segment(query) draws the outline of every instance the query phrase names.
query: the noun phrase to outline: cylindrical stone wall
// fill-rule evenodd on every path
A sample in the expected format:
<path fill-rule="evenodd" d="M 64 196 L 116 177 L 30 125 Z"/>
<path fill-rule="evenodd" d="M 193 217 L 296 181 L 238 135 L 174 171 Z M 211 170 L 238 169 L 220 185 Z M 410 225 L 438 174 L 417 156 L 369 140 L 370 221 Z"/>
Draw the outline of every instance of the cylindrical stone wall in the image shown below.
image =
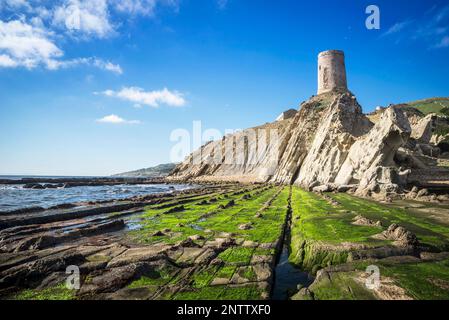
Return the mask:
<path fill-rule="evenodd" d="M 347 90 L 347 82 L 345 66 L 345 57 L 343 51 L 335 50 L 328 50 L 320 53 L 318 57 L 318 94 L 324 93 L 339 89 L 342 90 Z"/>

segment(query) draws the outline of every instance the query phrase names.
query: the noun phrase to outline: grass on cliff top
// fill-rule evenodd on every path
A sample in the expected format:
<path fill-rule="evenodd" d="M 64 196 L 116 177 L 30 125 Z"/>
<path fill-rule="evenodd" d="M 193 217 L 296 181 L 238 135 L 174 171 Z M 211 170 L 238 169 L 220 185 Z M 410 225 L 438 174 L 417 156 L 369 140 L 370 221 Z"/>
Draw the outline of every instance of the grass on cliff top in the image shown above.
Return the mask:
<path fill-rule="evenodd" d="M 435 113 L 439 115 L 447 115 L 444 110 L 445 109 L 449 108 L 449 98 L 431 98 L 429 99 L 421 100 L 413 102 L 408 103 L 407 105 L 411 107 L 413 107 L 417 109 L 426 115 L 430 113 Z"/>

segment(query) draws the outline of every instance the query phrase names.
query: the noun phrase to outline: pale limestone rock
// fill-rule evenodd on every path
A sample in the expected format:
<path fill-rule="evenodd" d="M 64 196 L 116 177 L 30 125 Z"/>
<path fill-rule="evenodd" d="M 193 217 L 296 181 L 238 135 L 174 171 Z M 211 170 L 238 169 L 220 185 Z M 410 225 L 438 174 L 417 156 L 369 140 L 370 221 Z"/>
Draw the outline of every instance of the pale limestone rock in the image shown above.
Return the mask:
<path fill-rule="evenodd" d="M 434 114 L 430 114 L 422 118 L 414 124 L 411 123 L 411 137 L 415 139 L 419 142 L 428 144 L 431 141 L 434 129 L 436 125 L 437 116 Z"/>
<path fill-rule="evenodd" d="M 322 186 L 317 186 L 312 189 L 315 192 L 328 192 L 330 189 L 328 185 L 320 185 Z"/>
<path fill-rule="evenodd" d="M 333 102 L 327 107 L 320 122 L 311 146 L 301 167 L 298 177 L 294 183 L 298 185 L 306 186 L 316 181 L 322 184 L 328 184 L 333 182 L 348 154 L 350 148 L 357 138 L 368 132 L 372 125 L 363 113 L 361 108 L 354 96 L 349 93 L 345 93 L 337 96 Z"/>
<path fill-rule="evenodd" d="M 394 184 L 397 180 L 398 175 L 393 158 L 398 148 L 406 143 L 410 135 L 411 129 L 408 121 L 400 109 L 389 107 L 382 115 L 380 120 L 365 136 L 358 140 L 352 145 L 347 158 L 339 171 L 335 180 L 336 184 L 345 184 L 358 183 L 359 185 L 357 192 L 361 194 L 370 191 L 377 192 L 376 188 L 380 185 L 385 185 L 394 188 Z"/>
<path fill-rule="evenodd" d="M 349 92 L 331 92 L 316 96 L 303 103 L 298 113 L 290 119 L 254 128 L 260 130 L 277 129 L 279 143 L 275 144 L 268 143 L 260 157 L 250 150 L 255 147 L 245 143 L 247 136 L 251 134 L 251 130 L 244 130 L 219 141 L 208 143 L 202 147 L 201 160 L 200 164 L 193 164 L 195 153 L 189 156 L 186 161 L 177 166 L 171 178 L 176 179 L 191 179 L 195 181 L 225 181 L 254 182 L 267 181 L 299 185 L 320 192 L 336 190 L 344 191 L 357 189 L 357 194 L 366 195 L 373 193 L 393 194 L 400 191 L 400 186 L 406 183 L 411 170 L 403 170 L 395 163 L 394 158 L 400 148 L 404 147 L 408 141 L 412 131 L 408 119 L 400 108 L 392 107 L 386 108 L 375 125 L 364 115 L 355 97 Z M 241 159 L 235 163 L 219 162 L 211 164 L 210 160 L 215 156 L 215 149 L 223 150 L 223 158 L 236 154 L 241 150 Z M 235 142 L 234 148 L 225 148 L 225 143 Z"/>
<path fill-rule="evenodd" d="M 276 121 L 281 121 L 293 118 L 296 115 L 297 111 L 298 110 L 293 109 L 289 109 L 289 110 L 282 112 L 276 119 Z"/>

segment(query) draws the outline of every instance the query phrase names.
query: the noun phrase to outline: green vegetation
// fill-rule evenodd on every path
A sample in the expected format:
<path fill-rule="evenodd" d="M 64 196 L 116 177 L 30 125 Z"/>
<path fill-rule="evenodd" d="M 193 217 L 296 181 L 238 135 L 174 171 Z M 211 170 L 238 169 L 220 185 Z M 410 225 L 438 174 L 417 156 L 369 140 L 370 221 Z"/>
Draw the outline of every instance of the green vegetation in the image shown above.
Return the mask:
<path fill-rule="evenodd" d="M 372 247 L 376 247 L 389 244 L 389 241 L 373 240 L 372 236 L 381 232 L 391 224 L 396 223 L 416 234 L 421 244 L 435 250 L 447 250 L 449 246 L 449 226 L 435 222 L 424 215 L 412 211 L 384 205 L 368 200 L 357 198 L 348 194 L 328 194 L 340 204 L 334 207 L 325 199 L 318 195 L 304 191 L 298 188 L 294 188 L 292 198 L 293 219 L 290 261 L 308 270 L 314 271 L 319 267 L 342 263 L 347 260 L 349 250 L 341 244 L 350 243 L 354 247 L 361 245 Z M 356 226 L 351 223 L 356 215 L 361 215 L 369 219 L 382 222 L 383 227 L 371 226 Z"/>
<path fill-rule="evenodd" d="M 314 274 L 320 269 L 330 266 L 349 264 L 352 271 L 336 271 L 309 286 L 314 299 L 332 300 L 337 299 L 374 299 L 379 297 L 364 286 L 360 276 L 373 261 L 352 261 L 356 252 L 393 245 L 392 241 L 376 239 L 372 237 L 382 232 L 391 224 L 396 223 L 416 234 L 421 245 L 432 251 L 449 250 L 449 226 L 432 218 L 429 214 L 416 210 L 405 209 L 355 197 L 345 193 L 328 193 L 324 196 L 303 190 L 297 187 L 270 187 L 256 186 L 237 189 L 230 188 L 225 193 L 193 196 L 166 200 L 162 204 L 147 206 L 140 222 L 142 228 L 129 232 L 130 237 L 139 242 L 151 244 L 161 243 L 174 244 L 195 235 L 194 241 L 201 246 L 218 238 L 232 237 L 237 243 L 217 254 L 216 263 L 202 266 L 194 266 L 195 247 L 176 258 L 178 263 L 193 266 L 189 272 L 174 277 L 167 272 L 143 277 L 131 283 L 128 288 L 147 288 L 156 294 L 159 299 L 193 300 L 204 299 L 259 299 L 270 294 L 259 287 L 253 261 L 273 261 L 285 226 L 289 202 L 291 206 L 292 219 L 290 236 L 289 261 Z M 417 263 L 388 263 L 377 259 L 374 264 L 380 267 L 382 277 L 390 279 L 409 296 L 416 299 L 449 299 L 449 261 Z M 356 216 L 362 216 L 373 221 L 380 221 L 382 225 L 353 225 Z M 297 294 L 294 298 L 309 299 L 313 297 Z"/>
<path fill-rule="evenodd" d="M 404 289 L 407 295 L 414 299 L 422 300 L 449 299 L 449 259 L 445 259 L 440 261 L 413 263 L 391 263 L 380 261 L 376 261 L 376 265 L 380 268 L 381 277 L 387 277 L 393 279 L 395 284 Z M 367 265 L 373 264 L 373 262 L 356 262 L 354 265 L 358 271 L 364 271 Z"/>
<path fill-rule="evenodd" d="M 314 272 L 319 268 L 346 262 L 349 250 L 342 246 L 343 243 L 349 243 L 375 247 L 389 242 L 374 239 L 370 237 L 379 233 L 384 229 L 374 226 L 358 226 L 352 225 L 353 219 L 360 213 L 352 211 L 348 211 L 346 207 L 342 206 L 333 206 L 325 199 L 313 193 L 294 187 L 292 195 L 292 222 L 290 252 L 289 260 L 293 263 L 303 268 Z"/>
<path fill-rule="evenodd" d="M 325 197 L 293 187 L 292 200 L 292 221 L 290 261 L 307 270 L 314 272 L 321 268 L 332 265 L 337 265 L 349 262 L 352 267 L 356 267 L 356 271 L 338 271 L 332 272 L 330 278 L 324 276 L 309 287 L 314 299 L 371 299 L 376 298 L 373 292 L 364 287 L 363 282 L 356 278 L 365 270 L 367 265 L 374 264 L 380 267 L 381 277 L 392 279 L 394 284 L 404 289 L 407 296 L 417 299 L 449 299 L 449 259 L 437 262 L 425 262 L 415 263 L 384 260 L 351 262 L 349 258 L 352 251 L 357 251 L 363 244 L 363 248 L 378 247 L 389 245 L 389 241 L 379 241 L 371 237 L 381 232 L 394 222 L 401 225 L 417 235 L 421 245 L 432 251 L 444 251 L 449 249 L 449 226 L 445 223 L 434 219 L 427 213 L 380 204 L 376 202 L 355 197 L 344 193 L 326 195 L 338 204 L 332 205 Z M 351 224 L 357 214 L 377 222 L 381 220 L 383 227 L 371 226 L 359 226 Z M 308 299 L 312 296 L 297 294 L 294 299 Z"/>
<path fill-rule="evenodd" d="M 262 290 L 257 287 L 257 285 L 247 285 L 249 286 L 231 287 L 226 287 L 222 294 L 221 293 L 220 299 L 225 300 L 260 300 L 261 298 Z"/>
<path fill-rule="evenodd" d="M 275 242 L 280 237 L 285 220 L 289 191 L 286 186 L 279 192 L 277 188 L 272 188 L 257 190 L 243 190 L 239 192 L 229 192 L 223 195 L 214 195 L 215 201 L 205 201 L 208 197 L 193 198 L 191 202 L 183 204 L 182 209 L 176 201 L 164 204 L 163 208 L 157 207 L 147 207 L 140 228 L 129 233 L 131 238 L 143 243 L 150 244 L 161 242 L 173 244 L 186 239 L 191 236 L 196 235 L 204 237 L 204 241 L 214 239 L 224 233 L 233 233 L 237 238 L 262 243 L 268 243 Z M 271 206 L 265 209 L 260 219 L 254 217 L 269 200 L 276 197 Z M 250 227 L 245 230 L 241 230 L 240 226 L 249 223 Z M 166 213 L 174 208 L 178 208 L 179 212 Z M 249 195 L 248 199 L 241 199 L 244 194 Z M 160 234 L 154 233 L 161 230 Z"/>
<path fill-rule="evenodd" d="M 375 298 L 374 294 L 367 289 L 363 284 L 354 280 L 356 276 L 356 272 L 342 272 L 332 274 L 332 279 L 324 278 L 320 281 L 312 285 L 310 289 L 313 291 L 315 300 L 374 300 Z"/>
<path fill-rule="evenodd" d="M 449 117 L 449 107 L 446 107 L 442 109 L 440 111 L 441 114 Z"/>
<path fill-rule="evenodd" d="M 228 266 L 223 266 L 216 274 L 216 278 L 220 278 L 229 279 L 233 276 L 237 268 L 236 266 L 230 265 L 226 265 Z"/>
<path fill-rule="evenodd" d="M 382 261 L 375 261 L 355 262 L 351 265 L 355 267 L 355 271 L 347 271 L 333 272 L 330 279 L 326 277 L 322 277 L 319 281 L 314 283 L 310 288 L 314 295 L 314 299 L 323 300 L 346 299 L 356 299 L 358 300 L 374 298 L 373 292 L 364 287 L 362 281 L 356 280 L 360 273 L 365 271 L 368 265 L 374 264 L 380 268 L 381 281 L 385 281 L 387 278 L 393 280 L 392 285 L 402 288 L 407 296 L 414 299 L 425 300 L 449 299 L 449 258 L 441 261 L 431 262 L 410 263 L 404 262 L 401 263 L 395 262 L 390 263 Z M 296 299 L 301 299 L 308 298 L 297 294 Z"/>
<path fill-rule="evenodd" d="M 417 109 L 426 115 L 430 113 L 435 113 L 439 115 L 448 115 L 444 113 L 447 112 L 447 108 L 449 107 L 449 98 L 430 98 L 432 99 L 418 100 L 420 101 L 411 102 L 406 105 L 408 105 Z"/>
<path fill-rule="evenodd" d="M 159 242 L 174 243 L 184 240 L 193 235 L 200 235 L 211 239 L 212 235 L 204 232 L 205 228 L 199 225 L 201 221 L 206 220 L 205 215 L 214 214 L 220 211 L 228 211 L 229 209 L 223 210 L 221 206 L 225 206 L 231 200 L 235 201 L 241 196 L 237 195 L 232 195 L 231 191 L 223 195 L 214 194 L 207 196 L 200 196 L 189 199 L 190 201 L 182 205 L 184 209 L 177 212 L 173 212 L 167 215 L 167 212 L 174 208 L 180 208 L 179 204 L 176 200 L 166 203 L 162 206 L 147 207 L 141 223 L 141 228 L 130 232 L 130 236 L 135 240 L 148 244 Z M 151 236 L 155 231 L 169 230 L 170 235 L 156 236 Z M 215 198 L 217 202 L 207 202 L 205 205 L 203 202 L 211 198 Z M 171 234 L 175 234 L 174 238 Z"/>
<path fill-rule="evenodd" d="M 449 126 L 441 125 L 437 125 L 435 129 L 434 134 L 435 134 L 439 136 L 445 136 L 449 134 Z M 449 107 L 448 109 L 448 114 L 449 112 Z M 446 139 L 445 141 L 447 141 Z"/>
<path fill-rule="evenodd" d="M 175 257 L 177 264 L 186 267 L 192 266 L 192 270 L 182 275 L 177 275 L 177 282 L 173 281 L 170 274 L 158 274 L 142 277 L 128 285 L 129 289 L 147 288 L 159 287 L 157 299 L 260 299 L 263 292 L 270 294 L 257 287 L 257 275 L 251 264 L 253 259 L 274 259 L 276 245 L 280 240 L 286 220 L 290 187 L 254 186 L 230 190 L 221 194 L 216 193 L 180 199 L 169 199 L 161 204 L 148 206 L 140 217 L 140 228 L 127 232 L 131 240 L 147 244 L 175 244 L 190 238 L 200 246 L 217 239 L 231 237 L 238 243 L 222 251 L 216 256 L 218 263 L 198 267 L 194 262 L 199 249 L 194 247 L 185 249 Z M 236 286 L 234 277 L 239 281 Z"/>
<path fill-rule="evenodd" d="M 235 247 L 237 248 L 230 248 L 221 253 L 218 257 L 226 263 L 245 264 L 249 264 L 251 258 L 253 254 L 254 250 L 253 248 L 239 247 Z"/>
<path fill-rule="evenodd" d="M 212 266 L 194 274 L 193 279 L 193 287 L 196 288 L 202 288 L 208 286 L 219 268 L 218 266 Z"/>
<path fill-rule="evenodd" d="M 268 297 L 275 258 L 281 246 L 289 212 L 291 212 L 291 220 L 289 260 L 303 270 L 316 274 L 319 269 L 337 265 L 324 274 L 308 288 L 312 294 L 296 294 L 295 299 L 375 299 L 379 293 L 367 289 L 363 283 L 363 273 L 368 264 L 380 266 L 382 280 L 386 279 L 402 293 L 416 299 L 449 299 L 449 259 L 437 262 L 421 262 L 415 257 L 399 257 L 374 260 L 378 253 L 388 255 L 393 243 L 387 240 L 379 240 L 374 238 L 395 222 L 417 235 L 420 245 L 429 251 L 434 252 L 449 250 L 449 226 L 444 217 L 432 214 L 411 203 L 409 208 L 387 205 L 341 193 L 314 194 L 295 187 L 264 185 L 245 186 L 234 185 L 212 190 L 207 194 L 196 194 L 159 198 L 157 204 L 149 205 L 140 213 L 133 213 L 128 216 L 139 228 L 127 231 L 128 240 L 151 245 L 148 251 L 156 257 L 154 266 L 145 270 L 140 278 L 131 278 L 126 282 L 127 286 L 118 292 L 119 296 L 142 298 L 186 300 L 229 299 L 260 299 Z M 15 294 L 12 299 L 43 300 L 55 300 L 76 299 L 76 291 L 66 289 L 62 284 L 45 290 L 27 289 Z M 87 257 L 89 262 L 95 263 L 111 261 L 108 253 L 100 252 Z M 357 215 L 383 224 L 353 225 Z M 138 259 L 146 260 L 146 247 L 134 253 Z M 85 278 L 84 283 L 93 283 L 94 273 Z"/>
<path fill-rule="evenodd" d="M 436 262 L 428 262 L 408 264 L 392 265 L 381 265 L 381 274 L 393 278 L 399 286 L 405 289 L 408 295 L 415 299 L 423 300 L 432 299 L 449 299 L 449 259 Z"/>
<path fill-rule="evenodd" d="M 376 202 L 364 199 L 357 198 L 347 194 L 330 194 L 330 196 L 339 202 L 346 210 L 350 210 L 359 213 L 368 218 L 374 220 L 379 220 L 386 227 L 394 223 L 401 225 L 417 235 L 418 239 L 422 245 L 426 245 L 438 250 L 449 250 L 449 226 L 438 222 L 430 218 L 428 214 L 424 214 L 413 211 L 380 204 Z"/>
<path fill-rule="evenodd" d="M 139 288 L 151 286 L 161 286 L 166 284 L 170 282 L 173 283 L 176 279 L 169 271 L 165 269 L 161 269 L 160 271 L 154 271 L 154 273 L 150 275 L 144 276 L 134 281 L 130 284 L 129 283 L 128 288 Z"/>
<path fill-rule="evenodd" d="M 40 290 L 36 289 L 27 289 L 22 291 L 13 297 L 13 299 L 18 300 L 71 300 L 75 299 L 75 295 L 76 291 L 66 287 L 65 283 L 58 284 L 60 285 Z"/>

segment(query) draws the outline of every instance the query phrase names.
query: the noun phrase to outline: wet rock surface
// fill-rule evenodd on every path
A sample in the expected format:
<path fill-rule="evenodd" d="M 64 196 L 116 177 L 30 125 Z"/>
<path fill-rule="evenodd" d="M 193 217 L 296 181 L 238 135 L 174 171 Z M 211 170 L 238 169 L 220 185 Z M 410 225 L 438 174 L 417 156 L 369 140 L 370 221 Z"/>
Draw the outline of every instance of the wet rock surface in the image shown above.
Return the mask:
<path fill-rule="evenodd" d="M 188 221 L 198 215 L 196 224 L 206 223 L 213 218 L 219 221 L 227 216 L 226 212 L 233 209 L 240 220 L 248 215 L 248 226 L 253 215 L 249 209 L 247 214 L 243 202 L 261 201 L 261 205 L 279 194 L 278 188 L 255 185 L 243 188 L 238 185 L 228 185 L 224 184 L 180 192 L 175 195 L 156 195 L 100 204 L 96 203 L 82 209 L 67 207 L 43 211 L 37 210 L 9 214 L 0 218 L 0 297 L 10 299 L 17 299 L 42 295 L 52 292 L 65 293 L 72 299 L 173 299 L 201 295 L 210 290 L 223 297 L 238 294 L 243 299 L 263 299 L 269 297 L 272 282 L 275 252 L 256 241 L 244 241 L 246 228 L 242 229 L 239 234 L 223 232 L 212 223 L 207 232 L 198 227 L 197 232 L 190 234 L 193 225 L 181 217 L 188 216 Z M 68 291 L 63 287 L 67 278 L 66 271 L 68 266 L 76 266 L 80 272 L 80 289 Z M 169 226 L 145 231 L 146 223 L 160 223 L 174 218 L 180 221 Z M 278 219 L 279 230 L 274 227 L 272 235 L 276 238 L 281 235 L 285 219 L 281 216 L 272 218 Z M 206 206 L 208 210 L 215 208 L 206 215 L 195 210 Z M 135 230 L 129 230 L 129 224 L 137 222 L 141 226 Z M 269 215 L 270 206 L 265 206 L 263 212 Z"/>
<path fill-rule="evenodd" d="M 449 299 L 449 295 L 443 286 L 449 278 L 449 239 L 444 232 L 449 231 L 448 209 L 443 205 L 402 201 L 389 204 L 381 203 L 341 193 L 319 193 L 296 190 L 291 198 L 292 212 L 291 251 L 289 259 L 301 268 L 317 276 L 310 286 L 299 288 L 291 298 L 295 300 L 374 299 L 400 300 L 415 299 Z M 373 286 L 369 285 L 374 271 L 380 272 L 379 285 Z"/>
<path fill-rule="evenodd" d="M 87 204 L 82 208 L 67 206 L 44 211 L 34 210 L 0 216 L 0 297 L 4 299 L 38 299 L 43 298 L 76 299 L 269 299 L 276 290 L 276 272 L 283 244 L 289 245 L 284 263 L 292 262 L 306 272 L 318 275 L 312 285 L 303 286 L 293 282 L 289 288 L 299 288 L 294 298 L 305 299 L 325 299 L 320 288 L 338 288 L 340 297 L 390 299 L 411 297 L 407 290 L 396 284 L 397 276 L 394 272 L 382 281 L 383 289 L 377 293 L 363 289 L 364 274 L 359 265 L 367 262 L 396 268 L 427 263 L 444 265 L 449 258 L 444 248 L 448 242 L 445 236 L 435 233 L 441 225 L 432 230 L 422 231 L 423 222 L 415 216 L 348 195 L 329 192 L 309 192 L 293 187 L 260 184 L 244 185 L 222 183 L 174 193 L 138 197 L 117 201 Z M 80 274 L 80 288 L 76 290 L 66 289 L 67 269 L 71 266 L 78 267 Z M 440 275 L 433 275 L 428 282 L 437 288 L 444 288 L 446 279 Z M 351 282 L 345 287 L 339 288 L 346 280 Z M 431 243 L 425 236 L 429 234 L 433 235 Z M 409 221 L 419 221 L 419 228 Z M 390 218 L 402 223 L 390 223 Z"/>
<path fill-rule="evenodd" d="M 376 235 L 377 238 L 382 238 L 394 241 L 394 243 L 398 245 L 399 246 L 417 246 L 419 243 L 417 238 L 416 235 L 404 228 L 396 224 L 393 224 L 389 226 L 387 230 L 383 232 L 380 235 Z"/>

